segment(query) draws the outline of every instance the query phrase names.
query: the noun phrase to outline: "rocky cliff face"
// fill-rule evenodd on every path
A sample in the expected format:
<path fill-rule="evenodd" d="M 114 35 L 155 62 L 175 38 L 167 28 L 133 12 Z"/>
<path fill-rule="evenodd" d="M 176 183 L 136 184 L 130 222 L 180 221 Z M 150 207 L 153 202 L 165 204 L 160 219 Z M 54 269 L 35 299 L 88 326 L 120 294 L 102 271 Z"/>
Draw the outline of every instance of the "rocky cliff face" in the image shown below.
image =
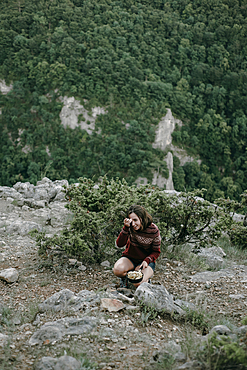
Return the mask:
<path fill-rule="evenodd" d="M 80 102 L 73 97 L 69 97 L 61 97 L 61 101 L 65 104 L 64 105 L 60 113 L 61 124 L 65 127 L 69 127 L 73 129 L 79 126 L 83 129 L 87 131 L 88 134 L 92 134 L 95 128 L 95 122 L 98 115 L 107 113 L 104 109 L 100 107 L 96 107 L 92 108 L 92 113 L 90 114 L 83 106 Z"/>
<path fill-rule="evenodd" d="M 177 156 L 180 161 L 180 165 L 183 166 L 186 162 L 190 162 L 194 161 L 194 158 L 189 156 L 188 155 L 185 150 L 177 147 L 172 144 L 172 134 L 176 126 L 177 125 L 181 127 L 183 122 L 175 118 L 172 114 L 171 109 L 168 108 L 166 116 L 162 118 L 158 125 L 156 132 L 155 142 L 153 144 L 153 148 L 159 148 L 164 151 L 169 150 L 167 155 L 164 160 L 166 161 L 169 172 L 169 176 L 167 180 L 156 172 L 154 172 L 153 184 L 157 185 L 162 188 L 165 186 L 167 190 L 173 190 L 174 188 L 172 179 L 173 167 L 173 155 Z"/>

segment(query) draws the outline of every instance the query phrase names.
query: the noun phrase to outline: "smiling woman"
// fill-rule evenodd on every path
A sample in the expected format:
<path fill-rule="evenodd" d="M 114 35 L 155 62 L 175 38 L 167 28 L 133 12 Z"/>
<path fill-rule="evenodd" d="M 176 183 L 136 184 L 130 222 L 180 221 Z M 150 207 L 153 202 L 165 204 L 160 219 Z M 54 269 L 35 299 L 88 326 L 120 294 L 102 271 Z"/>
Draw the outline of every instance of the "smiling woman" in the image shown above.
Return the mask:
<path fill-rule="evenodd" d="M 156 259 L 159 257 L 161 239 L 159 229 L 152 221 L 152 217 L 141 205 L 132 205 L 128 211 L 127 216 L 124 220 L 124 226 L 117 239 L 116 243 L 118 247 L 126 246 L 121 258 L 115 263 L 113 270 L 115 275 L 121 278 L 120 287 L 128 287 L 127 275 L 128 271 L 138 270 L 142 269 L 143 275 L 142 281 L 133 285 L 137 287 L 144 282 L 148 282 L 154 272 Z"/>

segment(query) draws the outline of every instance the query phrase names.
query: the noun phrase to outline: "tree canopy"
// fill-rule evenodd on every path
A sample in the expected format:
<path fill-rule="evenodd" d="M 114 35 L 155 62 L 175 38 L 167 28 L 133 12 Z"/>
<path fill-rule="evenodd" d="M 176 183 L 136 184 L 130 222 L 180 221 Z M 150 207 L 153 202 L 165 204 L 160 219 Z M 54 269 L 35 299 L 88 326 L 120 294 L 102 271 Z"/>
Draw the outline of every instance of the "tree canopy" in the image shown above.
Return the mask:
<path fill-rule="evenodd" d="M 170 107 L 175 115 L 183 121 L 183 126 L 173 133 L 173 142 L 187 150 L 190 154 L 201 157 L 202 164 L 192 162 L 180 168 L 178 159 L 174 161 L 174 182 L 176 190 L 192 190 L 196 188 L 208 188 L 207 198 L 212 200 L 220 196 L 236 198 L 245 190 L 247 181 L 247 73 L 246 69 L 247 31 L 247 1 L 234 0 L 166 1 L 162 0 L 124 1 L 94 0 L 2 0 L 0 6 L 0 77 L 8 83 L 13 82 L 13 90 L 6 95 L 0 95 L 0 179 L 1 185 L 11 185 L 18 180 L 35 182 L 45 175 L 53 179 L 68 178 L 72 183 L 80 176 L 97 178 L 106 174 L 111 177 L 125 177 L 130 185 L 139 176 L 144 176 L 151 180 L 153 168 L 168 176 L 163 152 L 152 148 L 157 122 L 166 112 L 166 108 Z M 59 116 L 62 106 L 59 96 L 72 96 L 86 104 L 88 109 L 97 105 L 107 107 L 107 114 L 98 117 L 95 132 L 89 136 L 85 130 L 65 128 L 61 125 Z"/>

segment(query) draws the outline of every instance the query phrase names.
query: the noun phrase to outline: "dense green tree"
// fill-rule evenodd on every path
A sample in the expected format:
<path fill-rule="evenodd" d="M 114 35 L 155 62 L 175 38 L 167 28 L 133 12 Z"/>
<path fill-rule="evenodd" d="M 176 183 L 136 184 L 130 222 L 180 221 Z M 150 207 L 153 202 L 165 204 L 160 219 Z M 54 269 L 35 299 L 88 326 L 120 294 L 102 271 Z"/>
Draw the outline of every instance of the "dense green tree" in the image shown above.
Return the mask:
<path fill-rule="evenodd" d="M 177 1 L 147 0 L 140 2 L 133 0 L 112 2 L 107 0 L 17 0 L 2 0 L 0 6 L 0 78 L 15 84 L 9 95 L 0 95 L 0 105 L 2 112 L 0 119 L 0 159 L 1 184 L 11 185 L 18 179 L 35 182 L 46 172 L 52 179 L 64 177 L 76 180 L 79 176 L 98 177 L 107 174 L 114 177 L 125 177 L 130 184 L 139 176 L 152 177 L 152 171 L 158 168 L 167 176 L 166 166 L 162 163 L 165 154 L 152 148 L 155 126 L 165 112 L 165 107 L 170 107 L 175 115 L 185 123 L 173 133 L 174 141 L 196 157 L 202 159 L 202 164 L 188 164 L 181 168 L 175 165 L 174 182 L 177 190 L 191 190 L 195 187 L 207 187 L 210 199 L 223 192 L 225 196 L 238 197 L 247 182 L 247 142 L 247 74 L 246 70 L 247 32 L 247 7 L 244 1 L 237 0 Z M 97 133 L 90 135 L 80 129 L 72 130 L 61 126 L 59 116 L 62 106 L 60 95 L 74 96 L 90 109 L 98 105 L 107 107 L 107 114 L 99 117 L 96 122 Z"/>

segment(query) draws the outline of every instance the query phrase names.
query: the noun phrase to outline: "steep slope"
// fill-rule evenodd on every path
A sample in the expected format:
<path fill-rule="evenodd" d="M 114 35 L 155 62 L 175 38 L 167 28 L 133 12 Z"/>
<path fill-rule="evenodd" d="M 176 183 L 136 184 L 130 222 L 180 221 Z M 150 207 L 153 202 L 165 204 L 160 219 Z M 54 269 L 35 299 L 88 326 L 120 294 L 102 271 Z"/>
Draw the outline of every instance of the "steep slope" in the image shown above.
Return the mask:
<path fill-rule="evenodd" d="M 139 176 L 152 180 L 152 171 L 159 169 L 167 179 L 168 173 L 162 151 L 152 147 L 156 126 L 168 107 L 185 124 L 173 134 L 173 141 L 188 150 L 189 154 L 200 156 L 202 163 L 193 162 L 182 167 L 175 157 L 174 185 L 177 190 L 207 187 L 209 200 L 221 196 L 237 197 L 245 188 L 247 178 L 246 165 L 246 41 L 246 2 L 225 0 L 213 1 L 133 1 L 100 1 L 62 0 L 24 1 L 4 0 L 0 6 L 0 44 L 1 48 L 0 75 L 8 83 L 13 82 L 13 90 L 6 95 L 1 95 L 0 104 L 2 111 L 0 123 L 1 184 L 11 185 L 18 180 L 35 182 L 46 175 L 53 179 L 66 178 L 72 181 L 82 175 L 98 177 L 102 175 L 125 177 L 130 184 Z M 75 96 L 89 112 L 92 107 L 100 106 L 108 110 L 108 114 L 98 117 L 95 124 L 96 132 L 91 135 L 79 128 L 72 130 L 61 126 L 59 114 L 62 108 L 61 96 Z"/>

